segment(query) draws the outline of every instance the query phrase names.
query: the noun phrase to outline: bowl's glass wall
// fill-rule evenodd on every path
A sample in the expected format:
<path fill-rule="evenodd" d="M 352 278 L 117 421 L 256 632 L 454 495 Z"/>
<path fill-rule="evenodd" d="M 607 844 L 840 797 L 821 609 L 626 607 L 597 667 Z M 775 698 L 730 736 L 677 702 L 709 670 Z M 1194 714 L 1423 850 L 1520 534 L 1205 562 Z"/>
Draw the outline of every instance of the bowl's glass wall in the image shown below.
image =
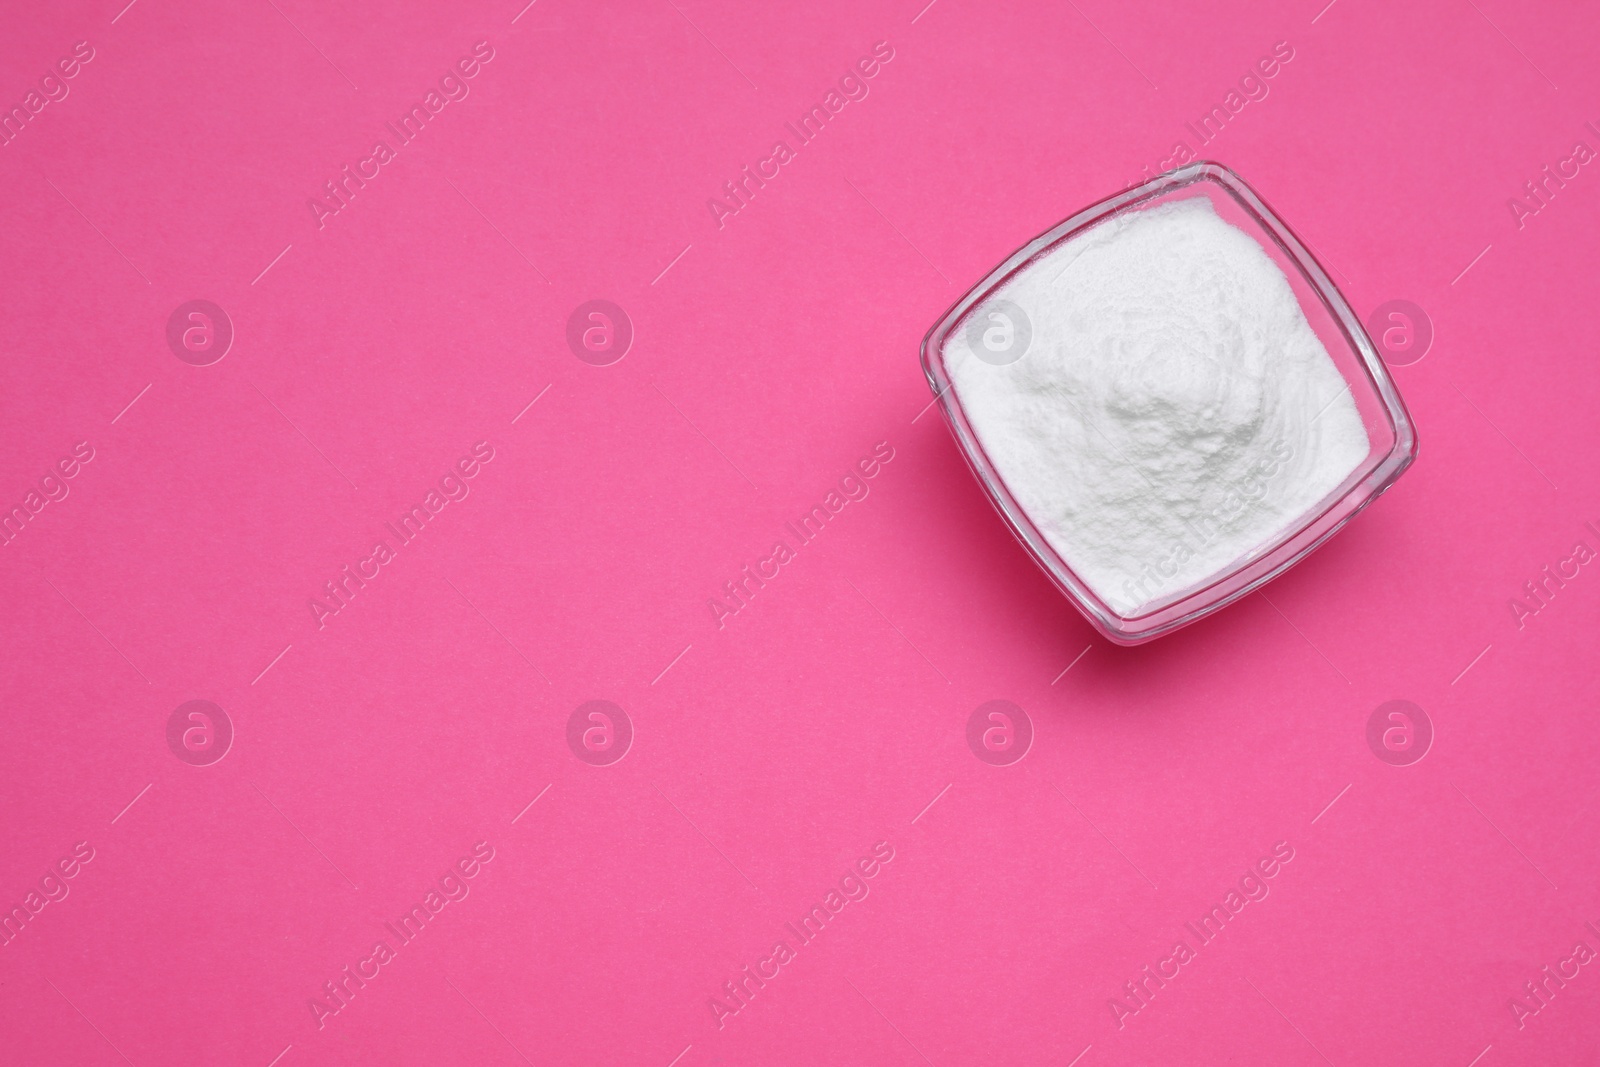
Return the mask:
<path fill-rule="evenodd" d="M 1118 643 L 1138 644 L 1187 624 L 1244 595 L 1292 566 L 1379 495 L 1415 457 L 1416 441 L 1407 413 L 1376 351 L 1355 314 L 1311 252 L 1236 175 L 1215 163 L 1192 164 L 1088 208 L 1018 251 L 952 307 L 923 340 L 923 366 L 968 463 L 1009 526 L 1055 583 L 1105 636 Z M 1206 196 L 1221 217 L 1253 236 L 1285 274 L 1307 318 L 1348 387 L 1367 432 L 1370 452 L 1344 483 L 1307 512 L 1300 524 L 1284 532 L 1276 541 L 1259 547 L 1202 583 L 1145 606 L 1137 617 L 1124 617 L 1102 602 L 1056 553 L 1014 499 L 981 447 L 953 390 L 941 358 L 945 339 L 961 331 L 972 307 L 1052 247 L 1115 215 L 1191 196 Z"/>

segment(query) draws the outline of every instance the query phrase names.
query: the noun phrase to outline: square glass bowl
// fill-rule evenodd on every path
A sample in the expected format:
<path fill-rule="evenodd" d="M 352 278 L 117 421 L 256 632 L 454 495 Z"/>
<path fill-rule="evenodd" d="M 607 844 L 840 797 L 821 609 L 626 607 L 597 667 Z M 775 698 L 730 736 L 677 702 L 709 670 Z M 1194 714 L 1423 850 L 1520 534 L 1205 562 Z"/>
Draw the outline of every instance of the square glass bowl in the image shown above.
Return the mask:
<path fill-rule="evenodd" d="M 1197 161 L 1087 207 L 1019 249 L 953 305 L 923 338 L 921 353 L 923 369 L 967 463 L 1010 529 L 1050 578 L 1101 634 L 1120 645 L 1138 645 L 1194 622 L 1257 589 L 1302 560 L 1387 489 L 1417 457 L 1417 439 L 1411 419 L 1382 360 L 1357 315 L 1305 244 L 1242 179 L 1221 164 Z M 1011 494 L 970 425 L 941 356 L 947 339 L 965 328 L 969 312 L 1055 246 L 1112 217 L 1195 196 L 1208 197 L 1218 216 L 1254 237 L 1287 278 L 1305 316 L 1347 385 L 1370 441 L 1368 454 L 1342 483 L 1275 539 L 1255 548 L 1203 581 L 1141 606 L 1137 616 L 1124 616 L 1109 606 L 1062 559 Z"/>

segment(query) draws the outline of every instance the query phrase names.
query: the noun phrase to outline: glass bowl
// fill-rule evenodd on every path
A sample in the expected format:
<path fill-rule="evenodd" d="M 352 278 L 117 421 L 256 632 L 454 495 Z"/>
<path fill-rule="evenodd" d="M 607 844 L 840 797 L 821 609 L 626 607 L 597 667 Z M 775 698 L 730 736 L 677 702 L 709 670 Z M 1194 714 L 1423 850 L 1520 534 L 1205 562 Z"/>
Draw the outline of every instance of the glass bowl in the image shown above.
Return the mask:
<path fill-rule="evenodd" d="M 1415 428 L 1383 361 L 1355 312 L 1307 246 L 1243 180 L 1222 164 L 1197 161 L 1091 205 L 1023 246 L 956 302 L 924 337 L 920 353 L 924 372 L 967 463 L 1008 527 L 1059 589 L 1103 636 L 1118 645 L 1138 645 L 1181 628 L 1252 592 L 1302 560 L 1384 492 L 1417 457 Z M 1261 544 L 1196 584 L 1140 606 L 1138 615 L 1126 616 L 1111 608 L 1058 554 L 1009 491 L 971 426 L 941 356 L 947 339 L 967 327 L 967 314 L 1053 247 L 1110 218 L 1193 196 L 1207 196 L 1220 217 L 1254 237 L 1289 281 L 1306 319 L 1328 352 L 1354 401 L 1370 443 L 1367 455 L 1344 480 L 1272 541 Z"/>

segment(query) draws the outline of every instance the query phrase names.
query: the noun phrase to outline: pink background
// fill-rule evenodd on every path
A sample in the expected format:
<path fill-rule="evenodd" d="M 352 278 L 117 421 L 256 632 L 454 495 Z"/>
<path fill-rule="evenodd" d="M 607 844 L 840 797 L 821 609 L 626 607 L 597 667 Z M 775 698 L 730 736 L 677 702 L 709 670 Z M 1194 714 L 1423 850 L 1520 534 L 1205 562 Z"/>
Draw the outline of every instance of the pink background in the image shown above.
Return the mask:
<path fill-rule="evenodd" d="M 1600 937 L 1596 640 L 1600 578 L 1588 564 L 1519 628 L 1510 600 L 1600 527 L 1593 319 L 1600 167 L 1589 163 L 1521 226 L 1506 202 L 1600 127 L 1597 15 L 1585 4 L 1476 2 L 988 5 L 962 0 L 757 5 L 708 0 L 448 2 L 392 7 L 286 1 L 13 4 L 0 37 L 0 102 L 10 107 L 82 39 L 95 55 L 0 153 L 4 317 L 0 505 L 11 509 L 81 440 L 95 455 L 0 551 L 3 628 L 0 904 L 32 915 L 0 950 L 0 1060 L 7 1064 L 992 1064 L 1571 1064 L 1600 1062 L 1600 962 L 1582 966 L 1542 1007 L 1523 987 Z M 1425 307 L 1438 335 L 1426 358 L 1395 373 L 1420 429 L 1421 459 L 1386 497 L 1289 576 L 1204 623 L 1134 651 L 1098 640 L 1004 531 L 928 403 L 916 344 L 952 300 L 1025 240 L 1153 168 L 1277 41 L 1295 54 L 1203 151 L 1238 170 L 1324 257 L 1360 314 L 1398 297 Z M 495 453 L 469 486 L 320 630 L 309 602 L 481 440 Z M 706 205 L 881 40 L 894 54 L 853 101 L 720 228 Z M 321 229 L 307 203 L 483 39 L 494 58 Z M 870 485 L 721 628 L 708 604 L 881 441 L 894 451 Z M 1294 860 L 1136 1013 L 1125 989 L 1280 841 Z M 494 858 L 335 1014 L 311 1006 L 481 841 Z M 221 362 L 192 367 L 167 348 L 167 317 L 195 297 L 224 307 L 237 335 Z M 622 361 L 597 368 L 568 350 L 567 317 L 595 297 L 625 308 L 637 335 Z M 1368 717 L 1393 698 L 1420 705 L 1436 734 L 1424 760 L 1392 767 L 1367 747 Z M 968 750 L 968 716 L 996 698 L 1019 704 L 1036 734 L 1025 759 L 994 767 Z M 636 733 L 624 760 L 594 767 L 567 744 L 567 719 L 591 698 L 619 704 Z M 221 761 L 194 767 L 167 745 L 168 718 L 193 698 L 219 704 L 236 733 Z M 879 841 L 894 856 L 809 944 L 787 930 Z M 737 1013 L 723 987 L 784 939 L 795 954 Z M 94 855 L 36 915 L 24 901 L 79 841 Z"/>

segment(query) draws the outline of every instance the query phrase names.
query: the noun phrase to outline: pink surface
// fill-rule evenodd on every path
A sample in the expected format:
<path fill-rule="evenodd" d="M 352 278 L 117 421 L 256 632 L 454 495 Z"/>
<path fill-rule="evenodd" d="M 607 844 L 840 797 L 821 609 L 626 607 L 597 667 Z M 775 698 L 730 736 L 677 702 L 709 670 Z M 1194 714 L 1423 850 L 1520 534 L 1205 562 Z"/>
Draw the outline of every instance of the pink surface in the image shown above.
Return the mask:
<path fill-rule="evenodd" d="M 1592 325 L 1600 211 L 1600 83 L 1595 12 L 1578 3 L 1124 5 L 826 2 L 775 8 L 708 0 L 330 6 L 299 0 L 14 5 L 0 40 L 0 103 L 17 104 L 0 157 L 5 307 L 0 505 L 19 508 L 0 551 L 6 744 L 0 771 L 0 1062 L 7 1064 L 1081 1064 L 1205 1063 L 1502 1065 L 1600 1063 L 1600 913 L 1595 638 L 1600 629 L 1600 476 Z M 1030 236 L 1173 159 L 1179 143 L 1234 167 L 1319 251 L 1362 314 L 1404 298 L 1432 317 L 1432 350 L 1395 374 L 1421 430 L 1421 459 L 1391 493 L 1292 574 L 1212 619 L 1140 650 L 1111 648 L 1057 595 L 991 512 L 928 404 L 916 343 L 955 297 Z M 1294 53 L 1205 147 L 1189 128 L 1281 42 Z M 603 351 L 605 320 L 568 319 L 588 300 L 611 300 L 634 326 L 624 358 Z M 878 47 L 814 141 L 788 130 Z M 853 474 L 826 529 L 804 544 L 785 527 Z M 707 207 L 746 166 L 768 175 L 737 211 Z M 219 320 L 168 319 L 193 299 L 221 307 L 234 337 L 218 362 Z M 390 130 L 417 102 L 429 119 L 409 143 Z M 428 517 L 410 541 L 391 530 L 414 504 Z M 754 591 L 734 614 L 723 583 Z"/>

